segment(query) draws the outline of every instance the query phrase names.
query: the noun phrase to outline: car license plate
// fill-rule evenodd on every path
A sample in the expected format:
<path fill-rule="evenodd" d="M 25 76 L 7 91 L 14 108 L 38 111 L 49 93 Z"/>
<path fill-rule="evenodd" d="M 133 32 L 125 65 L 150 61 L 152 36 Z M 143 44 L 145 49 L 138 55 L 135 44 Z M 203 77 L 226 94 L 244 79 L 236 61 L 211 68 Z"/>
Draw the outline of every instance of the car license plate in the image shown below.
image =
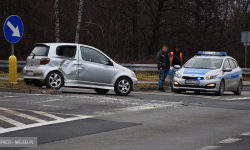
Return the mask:
<path fill-rule="evenodd" d="M 27 71 L 26 74 L 28 76 L 33 76 L 34 75 L 33 71 Z"/>
<path fill-rule="evenodd" d="M 197 80 L 186 80 L 185 83 L 188 84 L 193 84 L 198 85 L 200 82 Z"/>

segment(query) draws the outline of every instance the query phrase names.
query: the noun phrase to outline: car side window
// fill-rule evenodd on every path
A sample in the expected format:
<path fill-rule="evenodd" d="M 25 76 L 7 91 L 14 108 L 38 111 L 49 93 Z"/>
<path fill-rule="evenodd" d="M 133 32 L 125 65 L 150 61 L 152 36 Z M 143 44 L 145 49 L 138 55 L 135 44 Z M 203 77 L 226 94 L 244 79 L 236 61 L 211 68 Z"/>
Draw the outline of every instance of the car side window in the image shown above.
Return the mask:
<path fill-rule="evenodd" d="M 93 62 L 102 64 L 107 65 L 109 65 L 109 59 L 99 52 L 93 49 L 84 47 L 79 48 L 81 49 L 81 55 L 83 60 Z"/>
<path fill-rule="evenodd" d="M 70 58 L 75 57 L 76 51 L 76 46 L 58 46 L 56 50 L 56 54 L 59 56 L 69 57 Z"/>
<path fill-rule="evenodd" d="M 229 63 L 228 59 L 226 59 L 224 63 L 224 67 L 223 65 L 224 69 L 228 68 L 232 68 L 231 67 Z"/>
<path fill-rule="evenodd" d="M 239 67 L 239 66 L 236 60 L 234 60 L 234 61 L 236 68 Z"/>
<path fill-rule="evenodd" d="M 232 69 L 236 68 L 236 67 L 232 59 L 229 59 L 229 62 Z"/>

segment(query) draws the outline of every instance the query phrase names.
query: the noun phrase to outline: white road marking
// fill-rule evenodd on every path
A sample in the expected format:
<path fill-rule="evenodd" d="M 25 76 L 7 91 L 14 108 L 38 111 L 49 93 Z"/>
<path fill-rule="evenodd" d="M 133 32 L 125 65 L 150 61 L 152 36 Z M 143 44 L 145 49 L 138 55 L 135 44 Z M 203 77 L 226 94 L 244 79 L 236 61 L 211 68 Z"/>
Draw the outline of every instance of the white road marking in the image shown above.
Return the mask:
<path fill-rule="evenodd" d="M 242 139 L 237 138 L 227 138 L 229 139 L 225 139 L 221 141 L 218 142 L 221 143 L 225 143 L 223 144 L 228 143 L 233 143 Z"/>
<path fill-rule="evenodd" d="M 48 125 L 62 123 L 72 121 L 79 120 L 83 119 L 92 118 L 92 116 L 80 116 L 76 117 L 64 119 L 57 120 L 44 122 L 42 123 L 38 123 L 26 125 L 14 127 L 3 129 L 1 130 L 0 128 L 0 134 L 14 131 L 26 129 L 31 128 L 43 126 Z"/>
<path fill-rule="evenodd" d="M 16 96 L 3 96 L 6 97 L 18 97 Z"/>
<path fill-rule="evenodd" d="M 63 119 L 65 119 L 51 114 L 45 113 L 47 112 L 36 111 L 32 111 L 32 112 L 42 115 L 52 118 L 58 120 Z"/>
<path fill-rule="evenodd" d="M 43 103 L 56 101 L 64 101 L 60 99 L 55 99 L 53 100 L 48 100 L 37 102 L 31 102 L 34 103 Z"/>
<path fill-rule="evenodd" d="M 226 99 L 227 100 L 245 100 L 249 99 L 250 101 L 250 97 L 240 97 L 236 98 Z"/>
<path fill-rule="evenodd" d="M 195 150 L 212 150 L 218 148 L 220 146 L 205 146 L 203 147 Z"/>
<path fill-rule="evenodd" d="M 240 134 L 240 135 L 245 136 L 250 136 L 250 132 L 248 132 L 244 133 Z"/>
<path fill-rule="evenodd" d="M 12 124 L 16 126 L 24 126 L 26 125 L 22 123 L 14 120 L 1 115 L 0 116 L 0 120 L 2 120 L 11 124 Z"/>
<path fill-rule="evenodd" d="M 43 123 L 41 122 L 45 122 L 47 121 L 31 116 L 29 116 L 29 115 L 18 112 L 4 108 L 0 107 L 0 110 L 2 110 L 10 114 L 11 114 L 21 117 L 25 118 L 38 122 Z"/>

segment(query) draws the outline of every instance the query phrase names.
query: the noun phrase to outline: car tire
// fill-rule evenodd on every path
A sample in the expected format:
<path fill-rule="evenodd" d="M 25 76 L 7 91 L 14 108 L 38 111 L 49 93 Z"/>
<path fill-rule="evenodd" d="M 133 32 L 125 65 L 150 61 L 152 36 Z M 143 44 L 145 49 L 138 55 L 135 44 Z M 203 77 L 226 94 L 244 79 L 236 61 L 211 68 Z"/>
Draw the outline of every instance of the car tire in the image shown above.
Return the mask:
<path fill-rule="evenodd" d="M 122 77 L 118 79 L 115 84 L 114 90 L 117 95 L 126 96 L 131 92 L 132 88 L 132 84 L 130 79 L 126 77 Z"/>
<path fill-rule="evenodd" d="M 109 90 L 103 89 L 93 89 L 99 94 L 105 94 L 109 92 Z"/>
<path fill-rule="evenodd" d="M 234 91 L 234 95 L 241 95 L 241 94 L 243 87 L 242 80 L 240 80 L 238 84 L 237 91 Z"/>
<path fill-rule="evenodd" d="M 64 84 L 64 78 L 62 74 L 58 71 L 53 71 L 51 72 L 47 75 L 47 76 L 45 80 L 45 86 L 48 88 L 60 89 Z"/>
<path fill-rule="evenodd" d="M 32 85 L 32 81 L 29 79 L 24 79 L 25 84 L 28 85 Z"/>
<path fill-rule="evenodd" d="M 217 92 L 216 93 L 217 96 L 223 96 L 225 89 L 225 81 L 223 80 L 221 80 L 220 87 L 219 86 L 219 91 Z"/>
<path fill-rule="evenodd" d="M 174 93 L 179 94 L 181 94 L 182 91 L 180 90 L 174 89 Z"/>

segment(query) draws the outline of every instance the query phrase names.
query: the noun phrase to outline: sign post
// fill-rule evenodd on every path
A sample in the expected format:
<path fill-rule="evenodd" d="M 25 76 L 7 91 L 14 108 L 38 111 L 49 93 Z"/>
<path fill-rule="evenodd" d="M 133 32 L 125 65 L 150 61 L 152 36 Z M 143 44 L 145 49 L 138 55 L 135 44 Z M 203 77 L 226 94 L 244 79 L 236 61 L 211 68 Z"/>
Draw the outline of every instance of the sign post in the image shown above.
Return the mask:
<path fill-rule="evenodd" d="M 241 41 L 245 47 L 245 68 L 247 68 L 247 46 L 249 46 L 250 38 L 250 31 L 245 31 L 241 32 Z"/>
<path fill-rule="evenodd" d="M 9 82 L 13 84 L 17 84 L 17 59 L 14 55 L 14 43 L 17 43 L 21 38 L 23 34 L 23 24 L 21 20 L 18 16 L 13 15 L 9 17 L 8 17 L 5 22 L 4 25 L 4 33 L 5 37 L 11 44 L 11 55 L 9 58 Z"/>

